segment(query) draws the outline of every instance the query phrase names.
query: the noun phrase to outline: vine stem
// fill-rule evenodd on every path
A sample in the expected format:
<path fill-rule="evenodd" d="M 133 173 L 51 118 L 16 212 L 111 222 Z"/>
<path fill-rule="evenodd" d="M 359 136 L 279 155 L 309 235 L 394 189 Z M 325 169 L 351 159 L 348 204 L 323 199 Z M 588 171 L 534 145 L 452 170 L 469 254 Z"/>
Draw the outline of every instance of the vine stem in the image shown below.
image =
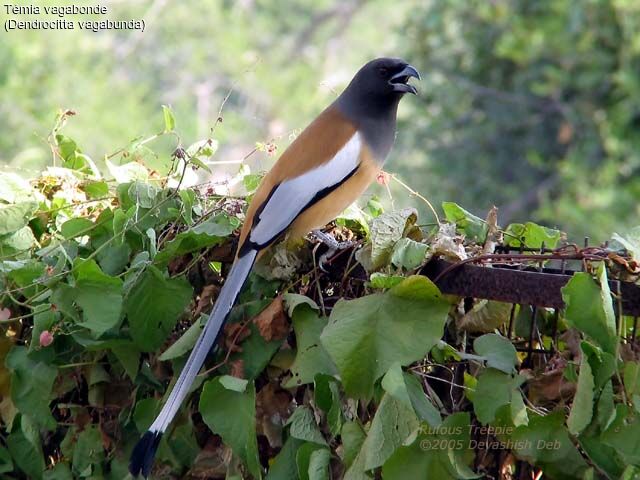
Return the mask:
<path fill-rule="evenodd" d="M 23 315 L 17 317 L 13 317 L 8 319 L 0 319 L 0 324 L 5 324 L 12 323 L 17 321 L 35 316 L 37 312 L 31 312 L 31 313 Z"/>
<path fill-rule="evenodd" d="M 442 225 L 438 215 L 436 210 L 428 199 L 418 192 L 414 190 L 405 183 L 399 179 L 397 175 L 393 174 L 390 177 L 408 191 L 412 195 L 418 198 L 427 204 L 429 208 L 433 214 L 438 224 L 438 225 Z"/>

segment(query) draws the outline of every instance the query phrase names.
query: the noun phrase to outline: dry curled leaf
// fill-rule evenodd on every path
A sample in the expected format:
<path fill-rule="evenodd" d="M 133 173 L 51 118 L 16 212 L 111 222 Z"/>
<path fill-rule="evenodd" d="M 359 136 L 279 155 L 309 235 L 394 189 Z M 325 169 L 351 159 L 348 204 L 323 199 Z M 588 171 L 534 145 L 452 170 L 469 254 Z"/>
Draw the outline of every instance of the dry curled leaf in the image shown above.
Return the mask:
<path fill-rule="evenodd" d="M 494 253 L 496 246 L 502 242 L 502 235 L 497 222 L 498 207 L 492 206 L 486 217 L 487 230 L 487 234 L 485 242 L 481 253 L 488 254 Z"/>
<path fill-rule="evenodd" d="M 528 381 L 529 393 L 530 400 L 535 404 L 557 401 L 558 400 L 571 398 L 575 394 L 576 384 L 568 381 L 564 376 L 564 364 L 558 368 L 543 373 Z"/>
<path fill-rule="evenodd" d="M 612 252 L 608 254 L 608 257 L 612 262 L 622 266 L 627 272 L 633 275 L 640 274 L 640 263 L 634 259 L 627 259 L 616 253 Z"/>
<path fill-rule="evenodd" d="M 224 342 L 225 346 L 229 351 L 234 352 L 241 352 L 242 348 L 238 345 L 251 334 L 251 330 L 243 323 L 234 323 L 232 324 L 226 324 L 224 327 L 224 331 L 225 337 Z"/>
<path fill-rule="evenodd" d="M 206 285 L 203 289 L 197 300 L 197 304 L 193 314 L 194 318 L 196 318 L 204 311 L 209 311 L 213 304 L 213 299 L 216 298 L 220 289 L 217 285 Z"/>
<path fill-rule="evenodd" d="M 443 223 L 439 228 L 439 230 L 432 245 L 432 249 L 433 255 L 437 255 L 456 261 L 465 260 L 468 256 L 463 245 L 464 238 L 456 233 L 456 225 L 452 223 Z"/>
<path fill-rule="evenodd" d="M 242 359 L 238 359 L 233 361 L 229 362 L 230 371 L 230 375 L 234 377 L 243 379 L 244 377 L 244 362 Z"/>
<path fill-rule="evenodd" d="M 487 333 L 492 332 L 499 326 L 508 322 L 512 308 L 511 304 L 501 302 L 486 300 L 479 300 L 474 304 L 473 308 L 456 321 L 456 325 L 458 329 L 470 332 L 478 332 Z"/>
<path fill-rule="evenodd" d="M 291 395 L 286 391 L 281 388 L 275 383 L 267 383 L 258 393 L 256 397 L 256 413 L 258 432 L 264 434 L 267 438 L 271 447 L 282 447 L 282 429 L 286 419 L 290 415 L 291 401 Z"/>
<path fill-rule="evenodd" d="M 290 329 L 289 323 L 285 314 L 283 300 L 282 296 L 278 296 L 259 314 L 253 320 L 254 324 L 258 327 L 260 334 L 266 341 L 279 340 L 286 338 Z"/>

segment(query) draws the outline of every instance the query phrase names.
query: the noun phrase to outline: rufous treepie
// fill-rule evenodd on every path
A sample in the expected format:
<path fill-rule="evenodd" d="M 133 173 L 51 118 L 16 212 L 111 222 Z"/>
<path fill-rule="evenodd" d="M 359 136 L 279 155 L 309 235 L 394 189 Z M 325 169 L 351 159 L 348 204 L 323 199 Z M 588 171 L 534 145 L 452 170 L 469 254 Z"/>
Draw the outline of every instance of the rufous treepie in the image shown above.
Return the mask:
<path fill-rule="evenodd" d="M 240 235 L 238 251 L 233 265 L 208 319 L 162 410 L 133 450 L 129 467 L 132 475 L 148 477 L 160 439 L 187 395 L 194 380 L 216 340 L 257 258 L 271 245 L 285 234 L 291 237 L 299 237 L 326 225 L 361 195 L 377 176 L 394 142 L 398 103 L 405 93 L 417 94 L 415 87 L 407 83 L 411 77 L 420 78 L 416 69 L 403 60 L 394 58 L 378 58 L 367 63 L 359 70 L 342 94 L 317 117 L 290 145 L 263 179 L 248 208 L 245 222 Z M 317 231 L 316 235 L 329 243 L 338 244 L 332 237 Z"/>

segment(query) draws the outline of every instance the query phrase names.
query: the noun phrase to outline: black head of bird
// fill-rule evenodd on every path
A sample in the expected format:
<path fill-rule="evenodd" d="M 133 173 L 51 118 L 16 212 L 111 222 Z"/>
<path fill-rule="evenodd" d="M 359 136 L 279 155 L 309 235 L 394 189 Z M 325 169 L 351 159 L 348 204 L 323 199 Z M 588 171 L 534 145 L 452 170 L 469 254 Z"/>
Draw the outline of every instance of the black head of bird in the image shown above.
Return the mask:
<path fill-rule="evenodd" d="M 397 58 L 388 58 L 384 57 L 375 59 L 365 64 L 356 74 L 341 96 L 351 103 L 358 107 L 370 107 L 371 111 L 379 111 L 397 104 L 403 95 L 407 93 L 416 94 L 417 90 L 414 86 L 408 83 L 411 78 L 421 79 L 418 71 L 404 60 Z"/>
<path fill-rule="evenodd" d="M 336 101 L 336 107 L 357 125 L 380 160 L 386 158 L 394 140 L 397 109 L 400 100 L 406 93 L 417 94 L 417 89 L 408 82 L 412 78 L 420 79 L 420 75 L 416 69 L 400 58 L 381 57 L 373 60 L 365 64 L 356 74 L 350 83 Z"/>

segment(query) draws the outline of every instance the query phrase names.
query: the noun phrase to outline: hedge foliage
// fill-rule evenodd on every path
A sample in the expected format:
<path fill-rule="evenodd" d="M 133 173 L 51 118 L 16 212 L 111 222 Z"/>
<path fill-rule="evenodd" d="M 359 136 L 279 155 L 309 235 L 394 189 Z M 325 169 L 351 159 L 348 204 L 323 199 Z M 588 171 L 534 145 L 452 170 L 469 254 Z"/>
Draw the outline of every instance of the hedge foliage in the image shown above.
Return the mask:
<path fill-rule="evenodd" d="M 640 471 L 640 365 L 636 347 L 622 341 L 632 327 L 631 318 L 616 319 L 617 304 L 609 291 L 605 265 L 592 264 L 589 272 L 576 274 L 562 292 L 567 307 L 561 314 L 556 354 L 530 368 L 522 368 L 523 357 L 504 334 L 512 306 L 480 300 L 465 308 L 462 299 L 442 295 L 431 281 L 416 273 L 434 254 L 459 259 L 478 254 L 496 225 L 473 216 L 454 203 L 442 204 L 446 222 L 421 225 L 414 210 L 383 212 L 375 198 L 362 209 L 351 207 L 336 222 L 333 234 L 360 242 L 363 248 L 340 253 L 324 272 L 317 267 L 315 244 L 277 245 L 251 276 L 225 330 L 224 336 L 159 450 L 153 478 L 370 479 L 380 474 L 386 479 L 467 479 L 499 474 L 512 479 L 517 465 L 556 479 L 636 478 Z M 100 169 L 61 128 L 72 112 L 61 113 L 50 138 L 55 163 L 30 183 L 11 173 L 0 174 L 0 357 L 5 368 L 0 371 L 0 472 L 5 478 L 62 479 L 125 479 L 128 456 L 135 442 L 150 424 L 199 333 L 229 267 L 247 199 L 224 194 L 212 183 L 182 188 L 185 169 L 208 169 L 217 144 L 209 138 L 182 149 L 171 109 L 164 108 L 165 130 L 148 139 L 138 139 L 104 160 Z M 563 238 L 559 232 L 529 222 L 500 228 L 506 244 L 555 247 Z M 171 158 L 148 148 L 151 140 L 164 135 L 179 142 Z M 540 344 L 550 347 L 552 314 L 539 311 Z M 236 178 L 250 196 L 261 178 L 243 167 Z M 528 331 L 529 309 L 517 306 L 515 333 Z M 617 237 L 632 252 L 639 242 L 633 237 Z"/>

